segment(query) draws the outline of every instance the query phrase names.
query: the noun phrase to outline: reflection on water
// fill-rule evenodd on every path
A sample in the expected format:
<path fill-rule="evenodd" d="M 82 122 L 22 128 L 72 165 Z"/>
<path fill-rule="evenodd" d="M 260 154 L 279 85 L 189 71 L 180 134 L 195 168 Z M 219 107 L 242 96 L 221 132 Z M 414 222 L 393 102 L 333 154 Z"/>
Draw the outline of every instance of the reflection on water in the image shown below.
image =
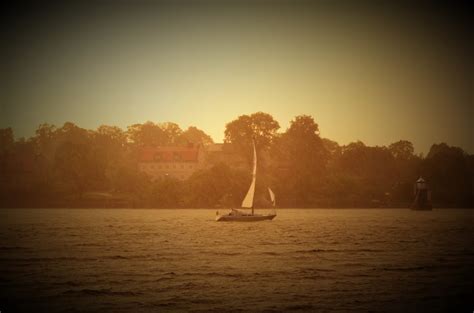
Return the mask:
<path fill-rule="evenodd" d="M 215 223 L 215 210 L 145 210 L 127 209 L 64 210 L 32 209 L 32 210 L 0 210 L 0 311 L 5 312 L 67 312 L 100 311 L 104 312 L 223 311 L 394 311 L 451 311 L 455 308 L 471 312 L 474 307 L 473 297 L 474 283 L 474 247 L 470 241 L 473 236 L 474 210 L 435 210 L 431 212 L 419 212 L 407 210 L 354 210 L 279 210 L 276 220 L 256 223 Z"/>

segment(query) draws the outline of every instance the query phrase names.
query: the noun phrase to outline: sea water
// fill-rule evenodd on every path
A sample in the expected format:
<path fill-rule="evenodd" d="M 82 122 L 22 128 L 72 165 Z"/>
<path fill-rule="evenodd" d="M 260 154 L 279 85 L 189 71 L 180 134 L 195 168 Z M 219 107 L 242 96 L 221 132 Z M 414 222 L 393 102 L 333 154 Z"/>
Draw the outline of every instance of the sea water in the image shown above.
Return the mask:
<path fill-rule="evenodd" d="M 307 311 L 330 312 L 446 312 L 471 312 L 474 308 L 474 244 L 474 211 L 459 209 L 436 209 L 432 211 L 413 211 L 406 209 L 281 209 L 274 220 L 253 223 L 215 222 L 215 210 L 93 209 L 2 209 L 0 215 L 0 312 L 6 312 L 228 312 L 270 312 Z"/>

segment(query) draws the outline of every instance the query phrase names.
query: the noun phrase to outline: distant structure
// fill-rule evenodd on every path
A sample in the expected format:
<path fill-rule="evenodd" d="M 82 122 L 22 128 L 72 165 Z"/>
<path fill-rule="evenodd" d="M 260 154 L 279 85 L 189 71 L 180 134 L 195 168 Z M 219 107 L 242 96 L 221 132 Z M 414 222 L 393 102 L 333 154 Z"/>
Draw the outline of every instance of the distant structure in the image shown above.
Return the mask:
<path fill-rule="evenodd" d="M 425 181 L 421 176 L 416 182 L 415 185 L 415 199 L 412 205 L 412 209 L 417 210 L 430 210 L 432 209 L 431 200 L 431 194 L 429 189 Z"/>
<path fill-rule="evenodd" d="M 244 158 L 238 153 L 233 145 L 220 143 L 207 145 L 195 144 L 191 143 L 185 146 L 168 146 L 146 147 L 139 152 L 138 163 L 139 170 L 149 176 L 153 181 L 163 177 L 170 177 L 181 180 L 187 179 L 195 172 L 201 169 L 208 168 L 219 163 L 223 163 L 233 168 L 245 168 L 249 165 Z"/>
<path fill-rule="evenodd" d="M 196 144 L 189 144 L 186 146 L 170 146 L 148 147 L 144 148 L 140 151 L 138 163 L 139 170 L 147 174 L 152 180 L 156 180 L 161 177 L 172 177 L 181 180 L 187 179 L 196 171 L 204 167 L 204 155 L 205 153 L 202 145 Z"/>

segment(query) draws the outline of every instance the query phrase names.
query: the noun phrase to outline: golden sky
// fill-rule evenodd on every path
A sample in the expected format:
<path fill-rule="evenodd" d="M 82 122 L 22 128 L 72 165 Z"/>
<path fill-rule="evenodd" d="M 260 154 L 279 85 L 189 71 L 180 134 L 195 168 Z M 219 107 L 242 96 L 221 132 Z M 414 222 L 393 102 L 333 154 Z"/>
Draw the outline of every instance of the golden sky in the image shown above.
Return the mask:
<path fill-rule="evenodd" d="M 78 7 L 43 8 L 33 12 L 20 12 L 12 22 L 12 31 L 7 35 L 8 49 L 4 60 L 6 71 L 0 121 L 0 127 L 13 127 L 17 136 L 31 136 L 38 125 L 45 122 L 61 125 L 68 120 L 86 128 L 95 128 L 103 123 L 124 127 L 149 120 L 156 122 L 174 121 L 184 127 L 194 125 L 209 133 L 217 143 L 222 141 L 225 124 L 240 115 L 261 111 L 272 114 L 285 130 L 292 117 L 301 114 L 311 114 L 320 125 L 321 135 L 344 144 L 358 139 L 370 145 L 387 145 L 400 139 L 412 140 L 417 152 L 427 152 L 432 143 L 446 142 L 474 153 L 473 109 L 472 52 L 467 25 L 458 11 L 435 7 L 390 7 L 363 5 L 322 4 L 318 5 L 262 2 L 258 4 L 224 5 L 215 3 L 170 5 L 165 3 L 149 6 L 120 2 L 120 5 L 90 5 Z"/>

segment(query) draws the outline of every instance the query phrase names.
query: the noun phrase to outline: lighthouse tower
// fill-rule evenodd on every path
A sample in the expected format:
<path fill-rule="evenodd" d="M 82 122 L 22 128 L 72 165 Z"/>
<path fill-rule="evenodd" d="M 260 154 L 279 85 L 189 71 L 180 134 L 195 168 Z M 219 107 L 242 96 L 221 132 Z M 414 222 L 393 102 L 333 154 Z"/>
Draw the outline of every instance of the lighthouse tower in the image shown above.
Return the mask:
<path fill-rule="evenodd" d="M 416 181 L 415 186 L 415 199 L 412 205 L 412 209 L 417 210 L 431 210 L 432 208 L 430 196 L 430 191 L 428 188 L 426 181 L 421 177 Z"/>

